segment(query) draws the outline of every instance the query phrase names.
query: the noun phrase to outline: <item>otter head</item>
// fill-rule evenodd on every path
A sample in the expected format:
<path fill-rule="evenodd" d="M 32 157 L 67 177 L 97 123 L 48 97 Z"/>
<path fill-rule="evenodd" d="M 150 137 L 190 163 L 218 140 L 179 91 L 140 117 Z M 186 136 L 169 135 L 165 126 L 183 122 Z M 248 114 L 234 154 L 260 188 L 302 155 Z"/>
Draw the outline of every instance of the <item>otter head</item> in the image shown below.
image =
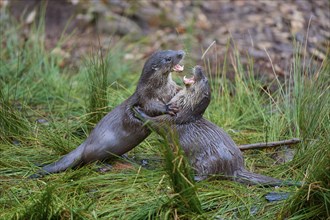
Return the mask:
<path fill-rule="evenodd" d="M 172 50 L 164 50 L 162 51 L 154 52 L 146 62 L 143 68 L 141 76 L 139 82 L 139 84 L 144 84 L 151 80 L 154 81 L 152 86 L 158 86 L 160 85 L 155 85 L 167 80 L 167 78 L 172 70 L 178 72 L 183 71 L 184 67 L 180 65 L 180 63 L 183 59 L 185 54 L 184 51 L 180 50 L 176 51 Z"/>
<path fill-rule="evenodd" d="M 190 108 L 192 108 L 194 112 L 194 114 L 198 115 L 202 115 L 208 106 L 210 102 L 211 96 L 211 89 L 207 78 L 204 73 L 203 68 L 200 66 L 195 66 L 193 69 L 193 75 L 190 79 L 185 76 L 183 77 L 183 81 L 185 85 L 187 103 L 189 103 Z"/>
<path fill-rule="evenodd" d="M 210 96 L 210 86 L 208 82 L 208 80 L 203 71 L 203 68 L 200 66 L 195 66 L 193 69 L 193 75 L 191 78 L 187 78 L 185 75 L 183 78 L 183 82 L 185 85 L 186 89 L 188 93 L 201 93 L 207 96 Z"/>

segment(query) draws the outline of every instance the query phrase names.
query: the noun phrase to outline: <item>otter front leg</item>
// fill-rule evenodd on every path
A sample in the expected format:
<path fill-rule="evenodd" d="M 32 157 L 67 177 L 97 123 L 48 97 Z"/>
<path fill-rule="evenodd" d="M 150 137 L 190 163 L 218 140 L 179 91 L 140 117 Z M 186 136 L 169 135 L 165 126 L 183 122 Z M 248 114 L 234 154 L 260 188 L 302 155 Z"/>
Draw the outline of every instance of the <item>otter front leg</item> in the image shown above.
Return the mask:
<path fill-rule="evenodd" d="M 143 106 L 143 111 L 150 116 L 156 116 L 165 114 L 174 115 L 175 115 L 178 110 L 175 106 L 169 105 L 167 105 L 160 101 L 154 101 L 154 100 L 149 102 Z"/>
<path fill-rule="evenodd" d="M 163 120 L 162 121 L 163 116 L 167 116 L 166 115 L 156 116 L 157 117 L 152 117 L 146 114 L 146 113 L 141 107 L 137 106 L 132 108 L 135 113 L 135 117 L 136 117 L 140 120 L 144 122 L 149 122 L 153 124 L 157 124 L 162 122 Z"/>
<path fill-rule="evenodd" d="M 144 122 L 146 122 L 146 124 L 150 126 L 154 129 L 158 130 L 163 127 L 164 127 L 164 124 L 169 123 L 171 120 L 172 122 L 172 116 L 168 115 L 168 114 L 152 117 L 146 114 L 141 107 L 133 107 L 133 111 L 135 112 L 135 117 Z"/>

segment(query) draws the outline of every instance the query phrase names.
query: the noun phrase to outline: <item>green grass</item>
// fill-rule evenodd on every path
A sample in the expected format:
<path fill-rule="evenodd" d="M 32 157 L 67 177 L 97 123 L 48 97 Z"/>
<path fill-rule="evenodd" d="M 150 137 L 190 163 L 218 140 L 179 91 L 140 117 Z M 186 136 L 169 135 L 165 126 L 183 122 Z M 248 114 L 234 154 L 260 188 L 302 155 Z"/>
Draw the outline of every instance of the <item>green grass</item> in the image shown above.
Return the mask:
<path fill-rule="evenodd" d="M 306 181 L 302 187 L 261 188 L 242 185 L 234 182 L 213 180 L 194 183 L 191 179 L 189 168 L 186 163 L 171 163 L 182 156 L 177 146 L 158 141 L 159 137 L 154 134 L 130 152 L 129 156 L 155 161 L 151 169 L 147 169 L 132 161 L 132 169 L 113 170 L 107 173 L 96 173 L 96 163 L 78 169 L 48 176 L 41 179 L 26 178 L 37 170 L 36 165 L 53 162 L 76 147 L 85 139 L 91 125 L 95 124 L 102 115 L 126 99 L 133 92 L 143 64 L 124 61 L 124 54 L 131 49 L 123 43 L 109 46 L 109 50 L 102 54 L 95 52 L 86 57 L 85 64 L 76 70 L 68 68 L 62 69 L 58 64 L 59 57 L 45 50 L 43 21 L 34 26 L 26 41 L 21 41 L 22 26 L 9 20 L 1 20 L 1 30 L 5 30 L 1 36 L 0 83 L 0 219 L 177 219 L 272 219 L 276 218 L 299 219 L 324 219 L 330 214 L 329 169 L 329 149 L 330 137 L 329 108 L 330 63 L 328 55 L 321 66 L 315 66 L 311 60 L 304 68 L 299 53 L 301 45 L 296 45 L 297 50 L 290 73 L 284 83 L 274 82 L 279 87 L 275 93 L 270 94 L 262 89 L 261 82 L 253 77 L 253 60 L 245 67 L 240 61 L 240 56 L 228 43 L 228 52 L 224 63 L 217 62 L 218 66 L 212 66 L 206 57 L 204 66 L 209 74 L 213 94 L 211 103 L 204 116 L 226 130 L 238 144 L 286 139 L 294 137 L 302 138 L 303 142 L 296 146 L 296 154 L 292 162 L 276 165 L 272 156 L 275 150 L 254 151 L 244 152 L 247 169 L 278 178 Z M 291 192 L 292 196 L 286 201 L 268 203 L 263 196 L 270 191 Z M 226 78 L 227 69 L 234 69 L 236 79 L 232 82 Z M 212 53 L 213 47 L 206 56 L 217 56 Z M 39 119 L 45 119 L 48 123 L 38 123 Z M 98 115 L 94 120 L 91 115 Z M 56 47 L 62 46 L 60 41 Z"/>

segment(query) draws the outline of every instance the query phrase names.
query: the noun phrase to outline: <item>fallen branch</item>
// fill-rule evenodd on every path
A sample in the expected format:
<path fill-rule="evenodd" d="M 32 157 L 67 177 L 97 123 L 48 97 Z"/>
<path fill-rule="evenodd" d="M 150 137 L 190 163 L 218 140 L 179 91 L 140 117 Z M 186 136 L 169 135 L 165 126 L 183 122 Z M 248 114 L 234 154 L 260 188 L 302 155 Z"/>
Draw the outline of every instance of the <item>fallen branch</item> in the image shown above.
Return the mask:
<path fill-rule="evenodd" d="M 245 151 L 243 150 L 256 149 L 260 149 L 273 147 L 277 147 L 285 145 L 293 145 L 301 142 L 301 140 L 297 138 L 292 138 L 294 139 L 280 141 L 264 143 L 260 143 L 250 144 L 242 145 L 238 146 L 240 150 Z"/>

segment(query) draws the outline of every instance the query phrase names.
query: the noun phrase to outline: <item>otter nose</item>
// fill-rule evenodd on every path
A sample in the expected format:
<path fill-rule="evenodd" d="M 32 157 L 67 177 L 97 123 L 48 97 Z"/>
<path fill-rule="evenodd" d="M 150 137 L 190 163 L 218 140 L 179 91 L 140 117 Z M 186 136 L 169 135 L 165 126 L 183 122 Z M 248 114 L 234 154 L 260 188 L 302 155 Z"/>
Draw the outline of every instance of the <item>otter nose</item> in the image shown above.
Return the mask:
<path fill-rule="evenodd" d="M 178 50 L 177 57 L 178 59 L 182 59 L 185 54 L 185 52 L 181 50 L 179 52 Z"/>

